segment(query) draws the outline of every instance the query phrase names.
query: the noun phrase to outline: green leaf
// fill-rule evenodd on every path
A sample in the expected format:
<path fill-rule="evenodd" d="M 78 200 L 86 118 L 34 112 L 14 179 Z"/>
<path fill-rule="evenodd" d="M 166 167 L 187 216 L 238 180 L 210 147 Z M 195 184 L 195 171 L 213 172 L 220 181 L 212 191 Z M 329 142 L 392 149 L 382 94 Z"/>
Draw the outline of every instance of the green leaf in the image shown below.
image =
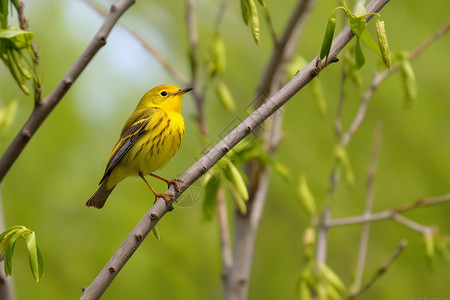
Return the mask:
<path fill-rule="evenodd" d="M 302 241 L 302 247 L 305 260 L 306 261 L 313 259 L 314 255 L 315 246 L 316 240 L 316 231 L 314 227 L 309 227 L 307 228 L 306 228 L 303 234 Z"/>
<path fill-rule="evenodd" d="M 354 177 L 349 158 L 348 157 L 346 150 L 342 146 L 338 145 L 335 148 L 335 155 L 337 160 L 338 166 L 342 166 L 345 176 L 345 178 L 348 184 L 353 185 L 354 183 Z"/>
<path fill-rule="evenodd" d="M 229 182 L 228 187 L 228 189 L 236 204 L 238 208 L 242 215 L 246 215 L 247 213 L 247 207 L 244 199 L 240 193 L 236 188 L 231 182 Z"/>
<path fill-rule="evenodd" d="M 429 269 L 434 269 L 434 263 L 435 249 L 434 236 L 434 232 L 432 231 L 430 232 L 423 235 L 423 236 L 425 247 L 425 252 L 428 264 L 428 266 L 431 268 Z"/>
<path fill-rule="evenodd" d="M 217 201 L 217 194 L 220 183 L 219 177 L 218 175 L 214 175 L 209 178 L 209 180 L 205 183 L 204 188 L 204 196 L 205 194 L 203 205 L 203 218 L 208 221 L 211 220 L 214 215 L 216 211 Z"/>
<path fill-rule="evenodd" d="M 310 217 L 316 214 L 316 207 L 314 198 L 307 184 L 306 179 L 306 177 L 303 173 L 300 177 L 298 191 L 298 195 L 299 203 L 300 205 L 307 214 Z"/>
<path fill-rule="evenodd" d="M 224 107 L 225 108 L 229 111 L 233 111 L 235 108 L 235 103 L 231 94 L 231 93 L 226 85 L 223 81 L 219 80 L 218 79 L 215 85 L 216 95 L 219 100 Z"/>
<path fill-rule="evenodd" d="M 382 56 L 379 47 L 367 29 L 366 27 L 362 32 L 361 37 L 361 38 L 375 53 L 381 57 Z"/>
<path fill-rule="evenodd" d="M 242 16 L 245 24 L 248 25 L 248 18 L 249 10 L 247 2 L 247 0 L 240 0 Z"/>
<path fill-rule="evenodd" d="M 286 75 L 288 80 L 289 80 L 295 76 L 299 70 L 300 70 L 307 66 L 308 62 L 302 56 L 298 55 L 296 55 L 288 64 L 286 68 Z"/>
<path fill-rule="evenodd" d="M 348 291 L 347 290 L 341 279 L 335 274 L 333 270 L 328 267 L 327 265 L 320 263 L 318 263 L 320 273 L 327 283 L 331 285 L 339 294 L 344 294 Z"/>
<path fill-rule="evenodd" d="M 152 231 L 155 237 L 159 242 L 160 240 L 160 233 L 158 227 L 155 225 L 152 229 Z"/>
<path fill-rule="evenodd" d="M 312 295 L 311 291 L 308 286 L 307 282 L 304 280 L 300 279 L 299 286 L 298 300 L 310 300 L 312 299 Z"/>
<path fill-rule="evenodd" d="M 211 61 L 212 65 L 211 68 L 211 72 L 215 74 L 218 73 L 223 73 L 226 67 L 226 54 L 225 45 L 222 38 L 219 34 L 216 34 L 214 38 L 213 38 L 211 50 L 212 52 L 212 57 Z"/>
<path fill-rule="evenodd" d="M 331 47 L 334 35 L 334 33 L 336 25 L 336 10 L 334 10 L 330 15 L 328 20 L 325 34 L 323 40 L 320 53 L 320 59 L 323 60 L 324 58 L 328 58 L 328 57 Z"/>
<path fill-rule="evenodd" d="M 1 26 L 3 29 L 7 28 L 8 24 L 8 0 L 0 0 L 0 22 Z"/>
<path fill-rule="evenodd" d="M 406 98 L 405 105 L 408 109 L 409 108 L 411 107 L 414 100 L 416 99 L 417 95 L 417 86 L 414 72 L 409 60 L 407 54 L 402 54 L 402 58 L 399 66 L 401 71 L 402 79 L 405 91 L 405 100 Z"/>
<path fill-rule="evenodd" d="M 355 55 L 356 67 L 359 69 L 363 66 L 365 62 L 365 58 L 361 47 L 360 38 L 358 37 L 357 36 L 356 41 Z"/>
<path fill-rule="evenodd" d="M 350 27 L 353 32 L 357 37 L 361 37 L 361 35 L 363 31 L 366 27 L 367 26 L 367 22 L 364 16 L 357 16 L 351 13 L 347 13 L 348 21 L 348 23 Z"/>
<path fill-rule="evenodd" d="M 248 200 L 248 193 L 246 185 L 244 179 L 243 175 L 234 164 L 230 161 L 224 171 L 224 173 L 226 177 L 229 181 L 236 189 L 240 195 L 244 200 Z"/>
<path fill-rule="evenodd" d="M 25 239 L 27 246 L 29 258 L 30 267 L 34 278 L 38 283 L 43 273 L 43 267 L 42 256 L 39 260 L 38 246 L 37 248 L 35 233 L 31 231 L 26 235 L 25 234 Z"/>
<path fill-rule="evenodd" d="M 14 251 L 15 243 L 17 239 L 17 238 L 22 237 L 23 234 L 30 231 L 27 229 L 19 229 L 12 234 L 8 240 L 6 247 L 5 256 L 5 262 L 4 266 L 5 270 L 5 275 L 8 276 L 12 274 L 12 260 Z"/>
<path fill-rule="evenodd" d="M 14 26 L 11 26 L 6 29 L 0 30 L 0 49 L 5 46 L 13 47 L 19 49 L 24 49 L 30 47 L 32 42 L 33 36 L 34 36 L 32 32 L 25 31 Z"/>
<path fill-rule="evenodd" d="M 391 66 L 391 56 L 387 38 L 387 34 L 386 36 L 384 21 L 377 19 L 376 23 L 376 27 L 378 43 L 379 47 L 381 51 L 381 55 L 384 63 L 389 70 Z"/>
<path fill-rule="evenodd" d="M 312 93 L 314 99 L 318 108 L 320 114 L 322 118 L 325 118 L 327 114 L 327 105 L 323 91 L 323 90 L 318 77 L 316 77 L 311 81 L 309 86 L 310 86 Z"/>
<path fill-rule="evenodd" d="M 253 37 L 257 45 L 258 44 L 259 46 L 259 37 L 260 33 L 259 24 L 259 20 L 257 8 L 255 3 L 254 0 L 247 0 L 247 4 L 249 13 L 249 19 Z"/>

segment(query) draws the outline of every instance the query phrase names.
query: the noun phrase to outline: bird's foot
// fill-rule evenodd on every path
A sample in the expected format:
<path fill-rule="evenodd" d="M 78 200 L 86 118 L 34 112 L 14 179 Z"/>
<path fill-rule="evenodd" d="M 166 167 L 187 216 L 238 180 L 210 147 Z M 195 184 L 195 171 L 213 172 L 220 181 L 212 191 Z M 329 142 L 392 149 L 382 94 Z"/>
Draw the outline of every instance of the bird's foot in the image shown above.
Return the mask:
<path fill-rule="evenodd" d="M 160 199 L 160 197 L 164 199 L 169 210 L 170 211 L 174 210 L 173 209 L 172 203 L 175 202 L 177 202 L 176 198 L 172 195 L 164 193 L 155 193 L 155 203 L 159 197 Z"/>
<path fill-rule="evenodd" d="M 182 184 L 186 183 L 182 180 L 180 179 L 175 179 L 171 180 L 167 180 L 168 188 L 170 188 L 170 185 L 173 185 L 176 191 L 181 192 L 180 188 L 178 187 L 178 183 L 184 183 Z"/>

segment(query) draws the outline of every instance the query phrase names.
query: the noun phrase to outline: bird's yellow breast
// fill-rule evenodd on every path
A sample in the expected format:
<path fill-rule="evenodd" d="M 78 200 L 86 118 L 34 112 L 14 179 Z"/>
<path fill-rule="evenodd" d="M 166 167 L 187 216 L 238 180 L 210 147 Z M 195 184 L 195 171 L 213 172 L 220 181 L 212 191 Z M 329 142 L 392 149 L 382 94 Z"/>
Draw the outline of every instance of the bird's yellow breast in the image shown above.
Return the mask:
<path fill-rule="evenodd" d="M 143 135 L 129 151 L 124 158 L 128 163 L 131 168 L 136 175 L 140 172 L 145 175 L 152 173 L 166 165 L 175 154 L 179 148 L 183 140 L 185 130 L 183 117 L 180 113 L 172 111 L 167 111 L 160 108 L 156 110 L 146 128 L 146 131 Z"/>

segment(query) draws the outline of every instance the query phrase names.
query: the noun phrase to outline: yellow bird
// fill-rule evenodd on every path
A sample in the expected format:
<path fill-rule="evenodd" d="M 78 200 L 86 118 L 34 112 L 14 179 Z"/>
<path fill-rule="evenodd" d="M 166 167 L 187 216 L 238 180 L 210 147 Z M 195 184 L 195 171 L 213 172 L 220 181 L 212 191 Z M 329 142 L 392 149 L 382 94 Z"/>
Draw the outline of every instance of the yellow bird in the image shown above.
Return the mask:
<path fill-rule="evenodd" d="M 135 110 L 124 125 L 119 139 L 110 156 L 103 176 L 96 191 L 86 203 L 86 206 L 93 206 L 99 209 L 103 207 L 108 197 L 118 183 L 129 176 L 140 176 L 152 191 L 156 198 L 163 197 L 167 204 L 174 196 L 167 194 L 157 193 L 145 179 L 144 175 L 150 175 L 165 182 L 169 185 L 173 184 L 178 191 L 177 183 L 182 181 L 178 179 L 167 180 L 152 173 L 165 166 L 173 157 L 182 143 L 185 131 L 184 119 L 181 113 L 182 107 L 182 98 L 184 94 L 192 90 L 192 88 L 180 89 L 171 85 L 160 85 L 150 90 L 142 97 Z"/>

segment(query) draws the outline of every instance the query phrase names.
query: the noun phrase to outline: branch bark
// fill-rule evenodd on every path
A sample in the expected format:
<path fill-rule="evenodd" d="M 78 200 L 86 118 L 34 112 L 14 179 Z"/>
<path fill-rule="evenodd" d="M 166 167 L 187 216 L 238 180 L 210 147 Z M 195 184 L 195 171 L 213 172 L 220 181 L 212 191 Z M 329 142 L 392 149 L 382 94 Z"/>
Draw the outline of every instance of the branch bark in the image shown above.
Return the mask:
<path fill-rule="evenodd" d="M 80 56 L 56 86 L 45 99 L 37 102 L 31 115 L 23 127 L 5 152 L 0 160 L 0 183 L 37 130 L 54 108 L 61 100 L 78 77 L 98 51 L 101 48 L 105 45 L 108 36 L 113 27 L 121 16 L 130 6 L 134 4 L 135 0 L 120 0 L 119 2 L 111 6 L 110 12 L 106 17 L 104 22 L 92 40 Z"/>
<path fill-rule="evenodd" d="M 189 168 L 179 179 L 183 180 L 185 183 L 179 185 L 180 193 L 171 187 L 165 192 L 173 195 L 177 198 L 192 184 L 202 176 L 228 152 L 232 148 L 287 102 L 301 89 L 306 85 L 325 68 L 331 63 L 338 61 L 337 57 L 340 52 L 353 37 L 353 34 L 348 26 L 345 26 L 333 42 L 329 57 L 328 62 L 321 62 L 317 55 L 314 59 L 279 91 L 271 97 L 225 137 L 218 143 L 207 153 Z M 81 299 L 98 299 L 104 292 L 142 242 L 151 230 L 168 211 L 169 209 L 163 198 L 159 198 L 156 202 L 144 216 L 128 236 L 110 260 L 100 272 L 90 286 L 84 289 Z M 380 11 L 390 0 L 374 0 L 366 7 L 367 13 Z"/>

